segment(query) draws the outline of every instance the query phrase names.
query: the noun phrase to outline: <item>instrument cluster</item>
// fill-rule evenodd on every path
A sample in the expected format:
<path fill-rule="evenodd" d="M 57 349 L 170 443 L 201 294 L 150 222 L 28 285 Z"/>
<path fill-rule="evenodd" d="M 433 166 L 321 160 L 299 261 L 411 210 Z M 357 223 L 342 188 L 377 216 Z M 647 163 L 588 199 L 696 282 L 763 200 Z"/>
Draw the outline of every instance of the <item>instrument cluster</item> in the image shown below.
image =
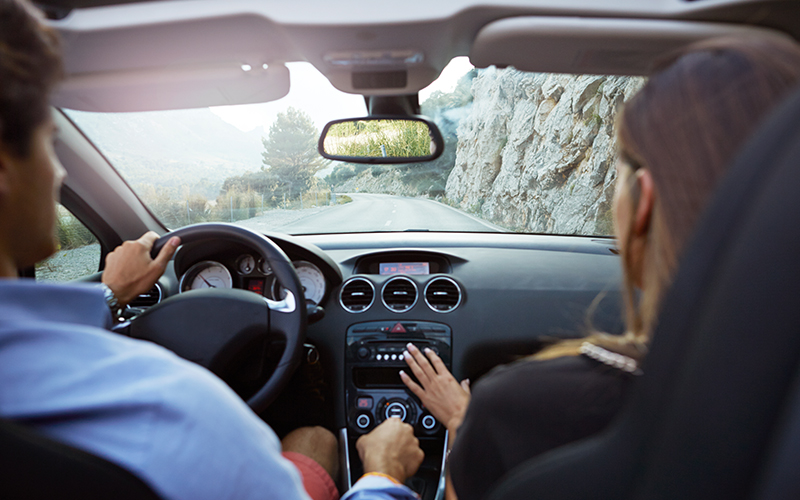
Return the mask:
<path fill-rule="evenodd" d="M 245 253 L 228 262 L 213 260 L 203 260 L 192 265 L 181 275 L 179 289 L 180 293 L 203 288 L 238 288 L 245 289 L 274 300 L 281 300 L 283 293 L 283 289 L 278 282 L 268 261 L 255 257 L 251 254 Z M 296 260 L 293 264 L 301 282 L 307 302 L 318 306 L 325 296 L 326 288 L 326 280 L 321 270 L 313 263 L 302 260 Z"/>

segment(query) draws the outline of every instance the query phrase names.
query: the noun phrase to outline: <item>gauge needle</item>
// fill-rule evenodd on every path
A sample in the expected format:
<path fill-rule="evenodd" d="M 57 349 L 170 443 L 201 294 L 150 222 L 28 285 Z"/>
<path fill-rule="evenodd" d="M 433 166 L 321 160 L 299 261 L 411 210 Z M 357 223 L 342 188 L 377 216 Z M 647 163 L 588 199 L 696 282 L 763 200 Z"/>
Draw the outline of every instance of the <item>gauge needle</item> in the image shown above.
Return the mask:
<path fill-rule="evenodd" d="M 200 274 L 200 278 L 209 286 L 207 287 L 213 288 L 217 288 L 211 284 L 201 275 Z"/>

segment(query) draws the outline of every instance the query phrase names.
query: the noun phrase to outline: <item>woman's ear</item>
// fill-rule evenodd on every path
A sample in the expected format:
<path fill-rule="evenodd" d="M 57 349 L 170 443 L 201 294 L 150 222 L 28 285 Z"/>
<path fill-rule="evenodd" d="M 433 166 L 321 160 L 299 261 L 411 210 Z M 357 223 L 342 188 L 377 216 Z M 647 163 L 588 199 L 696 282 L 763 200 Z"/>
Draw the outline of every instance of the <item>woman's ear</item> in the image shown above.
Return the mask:
<path fill-rule="evenodd" d="M 639 192 L 638 201 L 634 218 L 633 231 L 635 236 L 639 236 L 644 234 L 649 230 L 655 197 L 654 186 L 652 175 L 647 168 L 639 168 L 635 174 Z"/>

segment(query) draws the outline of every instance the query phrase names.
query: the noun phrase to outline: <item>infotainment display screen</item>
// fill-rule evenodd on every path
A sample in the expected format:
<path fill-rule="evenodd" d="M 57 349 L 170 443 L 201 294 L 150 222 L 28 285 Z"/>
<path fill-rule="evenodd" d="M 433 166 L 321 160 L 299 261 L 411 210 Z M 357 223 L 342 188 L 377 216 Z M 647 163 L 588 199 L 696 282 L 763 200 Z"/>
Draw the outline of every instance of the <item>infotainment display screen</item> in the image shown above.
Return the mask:
<path fill-rule="evenodd" d="M 430 264 L 427 262 L 396 262 L 392 263 L 379 263 L 379 275 L 386 275 L 403 274 L 412 275 L 425 275 L 430 274 Z"/>

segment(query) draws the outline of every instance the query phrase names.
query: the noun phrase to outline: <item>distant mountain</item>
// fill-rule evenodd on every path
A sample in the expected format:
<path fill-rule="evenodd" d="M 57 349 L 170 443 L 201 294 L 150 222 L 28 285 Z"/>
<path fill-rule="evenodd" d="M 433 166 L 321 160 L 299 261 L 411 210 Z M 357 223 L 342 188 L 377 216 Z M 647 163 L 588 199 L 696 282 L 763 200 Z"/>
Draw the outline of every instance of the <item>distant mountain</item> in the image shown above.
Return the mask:
<path fill-rule="evenodd" d="M 261 126 L 246 133 L 229 124 L 206 108 L 160 112 L 130 113 L 93 113 L 66 111 L 70 116 L 135 189 L 145 185 L 166 189 L 171 195 L 181 197 L 191 192 L 199 193 L 209 199 L 215 199 L 225 178 L 261 168 L 262 136 L 266 134 Z"/>

